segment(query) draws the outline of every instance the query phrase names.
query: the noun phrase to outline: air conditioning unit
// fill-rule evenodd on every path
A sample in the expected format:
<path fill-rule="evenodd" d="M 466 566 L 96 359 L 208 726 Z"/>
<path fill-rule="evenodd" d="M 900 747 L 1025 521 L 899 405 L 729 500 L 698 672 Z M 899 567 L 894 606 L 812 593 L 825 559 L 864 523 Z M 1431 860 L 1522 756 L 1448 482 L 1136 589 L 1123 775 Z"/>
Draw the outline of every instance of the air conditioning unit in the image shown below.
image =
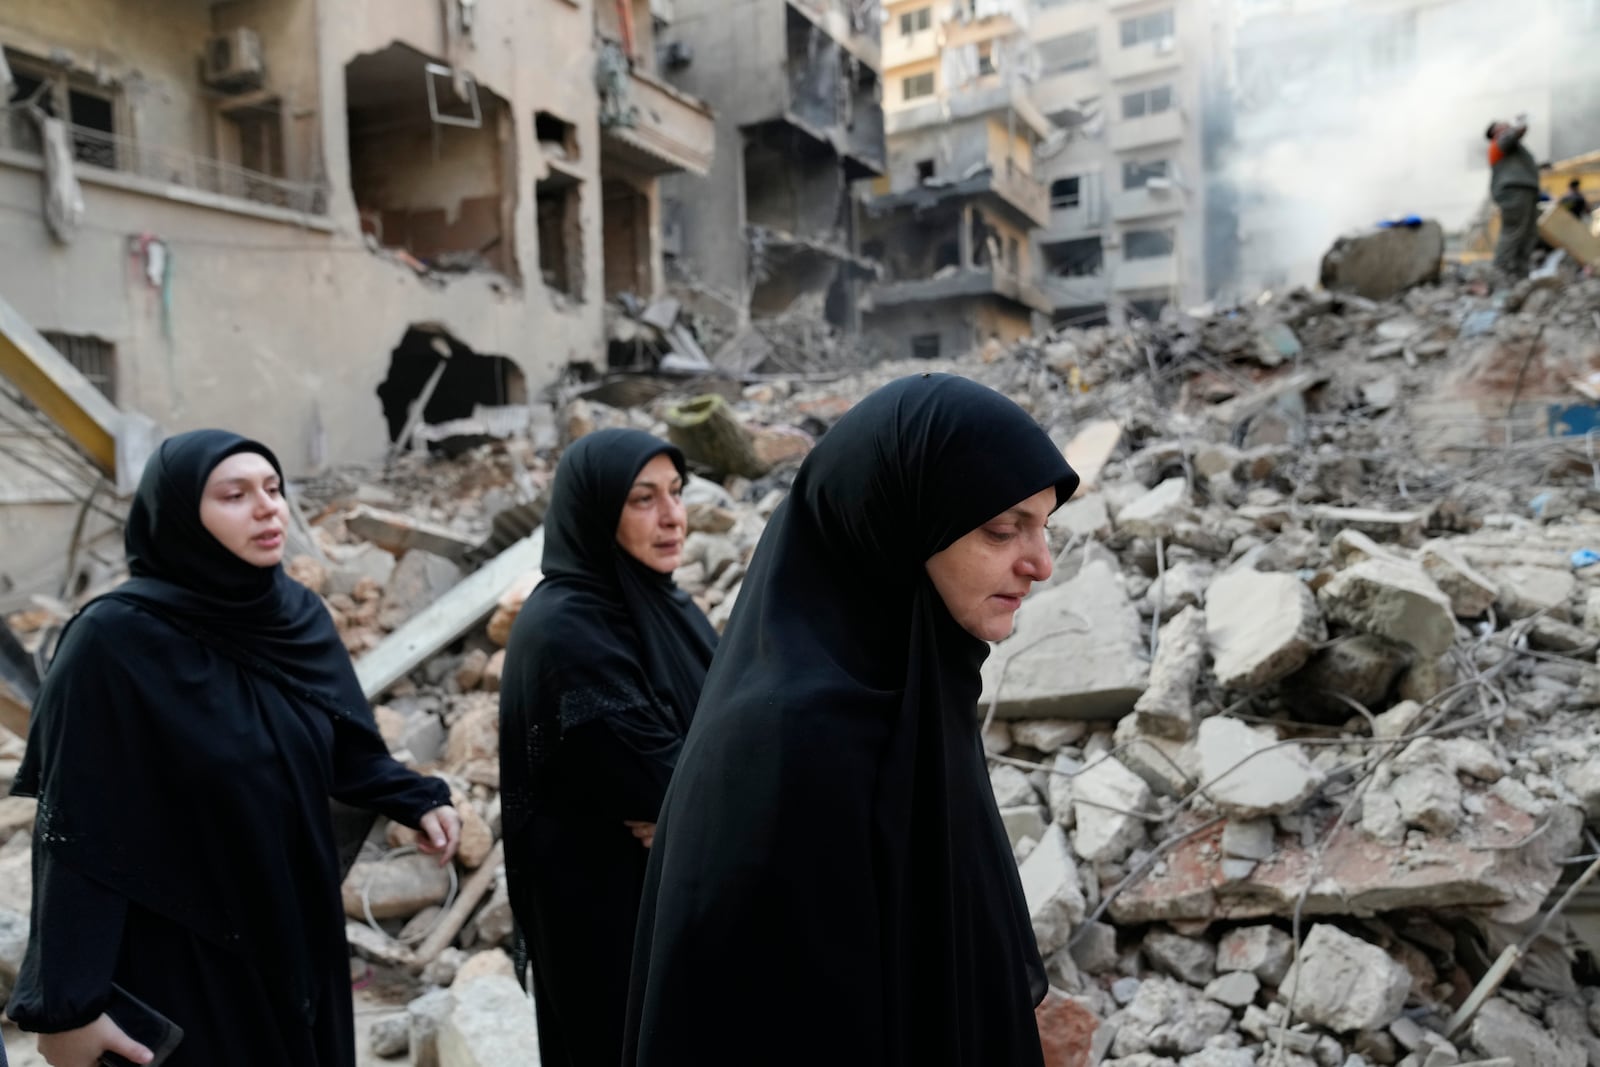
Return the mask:
<path fill-rule="evenodd" d="M 210 87 L 227 92 L 239 92 L 261 87 L 265 77 L 264 58 L 259 36 L 254 30 L 241 27 L 228 33 L 215 35 L 207 40 L 203 60 L 202 80 Z"/>

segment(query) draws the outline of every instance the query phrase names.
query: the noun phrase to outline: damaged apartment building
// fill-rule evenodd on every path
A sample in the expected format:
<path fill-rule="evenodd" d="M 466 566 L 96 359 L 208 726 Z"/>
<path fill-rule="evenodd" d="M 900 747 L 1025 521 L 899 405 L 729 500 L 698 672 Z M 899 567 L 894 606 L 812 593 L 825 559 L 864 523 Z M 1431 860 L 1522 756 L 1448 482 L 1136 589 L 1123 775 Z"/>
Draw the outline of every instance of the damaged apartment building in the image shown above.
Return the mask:
<path fill-rule="evenodd" d="M 416 427 L 516 408 L 566 366 L 604 357 L 608 299 L 624 292 L 648 302 L 663 290 L 660 180 L 673 172 L 709 173 L 716 139 L 710 109 L 657 76 L 659 14 L 648 0 L 595 4 L 550 0 L 162 0 L 0 5 L 0 383 L 0 599 L 61 590 L 64 550 L 117 523 L 137 456 L 130 419 L 168 431 L 221 425 L 269 442 L 295 477 L 330 462 L 373 461 Z"/>
<path fill-rule="evenodd" d="M 707 177 L 677 174 L 662 181 L 669 279 L 695 313 L 734 332 L 786 315 L 811 316 L 846 334 L 859 327 L 861 291 L 876 274 L 876 265 L 860 253 L 852 185 L 885 172 L 878 0 L 673 0 L 672 21 L 663 31 L 658 50 L 672 83 L 709 102 L 715 113 L 717 149 Z"/>
<path fill-rule="evenodd" d="M 1050 221 L 1048 194 L 1035 173 L 1034 150 L 1050 136 L 1051 126 L 1030 100 L 1026 73 L 1029 63 L 1028 6 L 1020 0 L 900 0 L 888 5 L 885 29 L 886 122 L 890 172 L 875 182 L 863 208 L 862 251 L 883 263 L 883 277 L 870 290 L 864 311 L 865 327 L 893 357 L 955 357 L 993 342 L 1009 342 L 1036 332 L 1051 308 L 1035 281 L 1030 234 Z"/>

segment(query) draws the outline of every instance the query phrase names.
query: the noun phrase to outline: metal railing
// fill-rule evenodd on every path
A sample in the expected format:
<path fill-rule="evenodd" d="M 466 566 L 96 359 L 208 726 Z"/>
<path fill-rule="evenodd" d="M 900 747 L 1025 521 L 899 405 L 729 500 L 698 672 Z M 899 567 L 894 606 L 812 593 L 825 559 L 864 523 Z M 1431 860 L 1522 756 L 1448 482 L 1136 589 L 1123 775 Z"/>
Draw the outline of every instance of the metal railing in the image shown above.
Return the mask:
<path fill-rule="evenodd" d="M 316 215 L 326 214 L 328 203 L 327 189 L 321 183 L 292 181 L 176 149 L 145 143 L 126 136 L 87 127 L 68 125 L 76 161 L 87 166 L 109 170 L 231 198 Z M 19 110 L 0 111 L 0 148 L 39 156 L 42 150 L 40 134 L 32 118 Z"/>

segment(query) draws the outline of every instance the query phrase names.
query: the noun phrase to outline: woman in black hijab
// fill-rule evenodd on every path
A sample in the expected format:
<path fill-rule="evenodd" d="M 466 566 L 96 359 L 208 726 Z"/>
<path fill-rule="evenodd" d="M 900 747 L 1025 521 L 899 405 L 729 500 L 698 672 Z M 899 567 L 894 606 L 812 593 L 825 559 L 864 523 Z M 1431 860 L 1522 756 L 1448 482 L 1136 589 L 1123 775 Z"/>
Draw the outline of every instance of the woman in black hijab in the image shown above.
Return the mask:
<path fill-rule="evenodd" d="M 992 798 L 975 713 L 987 643 L 1005 636 L 1022 595 L 1051 572 L 1043 522 L 1079 481 L 1044 432 L 1015 404 L 987 388 L 944 374 L 897 380 L 869 396 L 843 417 L 810 454 L 758 546 L 660 815 L 639 922 L 624 1061 L 627 1067 L 858 1065 L 865 1067 L 1037 1067 L 1042 1055 L 1033 1009 L 1047 990 L 1012 851 Z"/>
<path fill-rule="evenodd" d="M 682 453 L 662 440 L 635 430 L 605 430 L 582 437 L 564 453 L 557 472 L 545 521 L 544 576 L 513 625 L 501 694 L 501 774 L 509 894 L 533 970 L 541 1059 L 546 1067 L 617 1067 L 620 1056 L 634 928 L 654 822 L 715 647 L 716 635 L 701 611 L 670 579 L 681 557 L 687 524 L 681 496 L 686 473 Z"/>
<path fill-rule="evenodd" d="M 355 1056 L 347 951 L 330 798 L 378 811 L 419 830 L 419 846 L 448 863 L 460 833 L 445 783 L 409 772 L 390 757 L 329 615 L 319 598 L 285 574 L 280 564 L 287 524 L 281 468 L 266 446 L 223 431 L 202 430 L 166 439 L 144 470 L 125 533 L 132 580 L 88 605 L 69 625 L 35 704 L 26 754 L 13 793 L 39 797 L 34 844 L 33 922 L 29 944 L 8 1012 L 24 1029 L 41 1032 L 40 1048 L 52 1065 L 96 1064 L 105 1049 L 142 1064 L 149 1055 L 104 1012 L 120 989 L 168 1018 L 185 1031 L 171 1067 L 353 1067 Z"/>

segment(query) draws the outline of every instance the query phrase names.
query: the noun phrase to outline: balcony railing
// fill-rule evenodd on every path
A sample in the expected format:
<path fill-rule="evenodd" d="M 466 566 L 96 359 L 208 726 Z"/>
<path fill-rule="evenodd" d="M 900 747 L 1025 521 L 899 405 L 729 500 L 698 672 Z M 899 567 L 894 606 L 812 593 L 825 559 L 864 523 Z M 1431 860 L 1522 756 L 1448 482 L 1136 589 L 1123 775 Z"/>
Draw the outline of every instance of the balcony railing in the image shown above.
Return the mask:
<path fill-rule="evenodd" d="M 328 196 L 321 183 L 298 182 L 253 171 L 228 163 L 86 127 L 68 125 L 76 162 L 94 168 L 121 173 L 202 192 L 308 214 L 326 214 Z M 14 112 L 0 118 L 0 148 L 40 156 L 42 149 L 38 127 L 25 115 Z"/>
<path fill-rule="evenodd" d="M 1153 115 L 1123 120 L 1110 125 L 1110 145 L 1114 151 L 1128 151 L 1182 140 L 1185 134 L 1186 118 L 1181 108 L 1172 107 Z"/>
<path fill-rule="evenodd" d="M 1176 256 L 1167 256 L 1123 260 L 1115 267 L 1114 286 L 1118 292 L 1152 289 L 1168 289 L 1176 285 L 1178 280 L 1178 266 Z"/>

